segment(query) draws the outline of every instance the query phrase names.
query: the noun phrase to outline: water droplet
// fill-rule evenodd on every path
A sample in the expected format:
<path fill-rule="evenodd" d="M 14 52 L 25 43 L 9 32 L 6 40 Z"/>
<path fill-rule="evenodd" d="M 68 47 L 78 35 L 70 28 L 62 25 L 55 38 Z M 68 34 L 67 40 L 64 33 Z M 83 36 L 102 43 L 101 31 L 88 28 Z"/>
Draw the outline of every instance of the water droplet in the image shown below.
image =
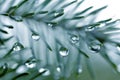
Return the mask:
<path fill-rule="evenodd" d="M 40 73 L 45 72 L 41 75 L 44 76 L 49 76 L 50 74 L 50 70 L 45 68 L 40 68 L 39 71 Z"/>
<path fill-rule="evenodd" d="M 58 23 L 59 22 L 47 22 L 48 27 L 52 29 L 55 29 Z"/>
<path fill-rule="evenodd" d="M 67 48 L 63 47 L 62 46 L 59 50 L 59 54 L 64 57 L 67 56 L 68 56 L 69 52 Z"/>
<path fill-rule="evenodd" d="M 15 44 L 14 42 L 13 49 L 15 51 L 19 51 L 23 49 L 24 48 L 22 44 L 18 42 L 16 42 Z"/>
<path fill-rule="evenodd" d="M 10 61 L 9 64 L 8 64 L 11 69 L 16 69 L 18 65 L 18 63 L 13 61 Z"/>
<path fill-rule="evenodd" d="M 49 27 L 53 27 L 53 24 L 49 23 L 48 24 Z"/>
<path fill-rule="evenodd" d="M 118 64 L 117 67 L 117 71 L 120 72 L 120 64 Z"/>
<path fill-rule="evenodd" d="M 117 46 L 117 50 L 120 51 L 120 46 Z"/>
<path fill-rule="evenodd" d="M 71 38 L 71 42 L 73 43 L 77 43 L 79 40 L 79 36 L 75 35 L 72 35 Z"/>
<path fill-rule="evenodd" d="M 78 74 L 82 73 L 82 68 L 78 68 Z"/>
<path fill-rule="evenodd" d="M 40 38 L 39 34 L 34 34 L 36 33 L 32 34 L 32 39 L 36 40 L 36 41 L 40 39 Z"/>
<path fill-rule="evenodd" d="M 54 14 L 55 17 L 59 15 L 59 13 L 57 12 L 55 13 Z"/>
<path fill-rule="evenodd" d="M 23 73 L 27 72 L 28 68 L 26 66 L 22 65 L 23 66 L 19 66 L 16 71 L 16 73 Z"/>
<path fill-rule="evenodd" d="M 98 52 L 100 51 L 101 47 L 101 45 L 94 42 L 92 42 L 89 47 L 90 49 L 91 50 L 97 53 Z"/>
<path fill-rule="evenodd" d="M 90 26 L 86 28 L 85 31 L 93 31 L 95 28 L 92 26 Z"/>
<path fill-rule="evenodd" d="M 99 26 L 100 28 L 105 26 L 107 24 L 105 23 L 101 23 Z"/>
<path fill-rule="evenodd" d="M 58 67 L 55 69 L 59 72 L 61 72 L 61 68 L 59 67 Z"/>
<path fill-rule="evenodd" d="M 0 67 L 0 77 L 4 76 L 7 72 L 8 70 L 8 64 L 6 63 Z"/>
<path fill-rule="evenodd" d="M 62 16 L 64 13 L 64 9 L 60 9 L 62 10 L 55 11 L 54 16 L 56 18 Z"/>
<path fill-rule="evenodd" d="M 36 67 L 37 63 L 37 60 L 35 58 L 32 58 L 28 59 L 25 63 L 25 64 L 28 68 L 32 68 Z"/>

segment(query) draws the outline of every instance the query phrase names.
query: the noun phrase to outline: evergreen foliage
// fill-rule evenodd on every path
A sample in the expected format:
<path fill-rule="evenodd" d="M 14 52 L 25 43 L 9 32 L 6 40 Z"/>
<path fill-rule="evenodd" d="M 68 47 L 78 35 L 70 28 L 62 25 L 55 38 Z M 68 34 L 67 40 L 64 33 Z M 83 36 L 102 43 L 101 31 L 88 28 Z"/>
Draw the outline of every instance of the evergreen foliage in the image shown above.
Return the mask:
<path fill-rule="evenodd" d="M 84 0 L 78 1 L 80 0 L 69 0 L 71 1 L 63 0 L 0 0 L 0 67 L 0 80 L 95 80 L 93 79 L 100 80 L 96 77 L 98 73 L 95 73 L 95 66 L 92 65 L 94 61 L 92 61 L 93 56 L 99 57 L 103 59 L 118 73 L 120 68 L 118 64 L 113 56 L 119 56 L 119 50 L 120 46 L 119 37 L 117 36 L 119 29 L 116 25 L 118 26 L 119 20 L 112 20 L 112 18 L 96 21 L 95 18 L 99 15 L 97 14 L 106 8 L 108 6 L 103 6 L 95 10 L 92 10 L 93 6 L 91 6 L 83 10 L 79 10 L 80 5 L 84 2 Z M 81 74 L 86 75 L 81 78 Z"/>

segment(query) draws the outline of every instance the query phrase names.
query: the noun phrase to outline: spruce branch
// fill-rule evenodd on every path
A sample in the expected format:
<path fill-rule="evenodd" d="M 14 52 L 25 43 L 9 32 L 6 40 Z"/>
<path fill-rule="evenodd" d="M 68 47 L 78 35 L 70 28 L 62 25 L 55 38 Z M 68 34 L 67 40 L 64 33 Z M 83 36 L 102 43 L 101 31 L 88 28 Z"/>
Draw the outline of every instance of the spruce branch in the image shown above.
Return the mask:
<path fill-rule="evenodd" d="M 83 71 L 84 72 L 84 67 L 85 65 L 83 59 L 84 57 L 86 61 L 87 70 L 89 71 L 91 78 L 96 79 L 97 73 L 95 76 L 94 68 L 91 60 L 92 54 L 97 53 L 104 59 L 109 63 L 116 72 L 119 72 L 118 68 L 118 64 L 113 60 L 109 54 L 109 45 L 115 48 L 115 50 L 110 50 L 112 52 L 116 54 L 114 55 L 120 56 L 118 55 L 118 51 L 116 48 L 120 46 L 119 38 L 112 38 L 114 33 L 111 33 L 120 29 L 115 24 L 119 23 L 119 19 L 114 21 L 110 18 L 98 21 L 94 21 L 93 18 L 95 16 L 100 12 L 106 8 L 107 8 L 107 6 L 103 6 L 99 8 L 88 13 L 87 12 L 91 10 L 94 6 L 91 6 L 81 11 L 77 12 L 74 11 L 85 2 L 84 1 L 84 0 L 79 1 L 79 0 L 68 1 L 62 0 L 42 0 L 44 1 L 38 0 L 21 0 L 16 4 L 16 0 L 1 0 L 0 3 L 0 10 L 1 8 L 0 15 L 1 19 L 0 20 L 0 64 L 0 80 L 36 80 L 69 80 L 73 80 L 73 78 L 75 78 L 74 80 L 80 80 L 75 77 L 81 75 Z M 92 17 L 88 21 L 88 23 L 83 22 L 89 17 Z M 9 4 L 5 9 L 5 6 L 8 2 Z M 68 12 L 64 10 L 69 9 Z M 3 46 L 6 48 L 1 48 Z M 68 8 L 71 7 L 71 9 Z"/>

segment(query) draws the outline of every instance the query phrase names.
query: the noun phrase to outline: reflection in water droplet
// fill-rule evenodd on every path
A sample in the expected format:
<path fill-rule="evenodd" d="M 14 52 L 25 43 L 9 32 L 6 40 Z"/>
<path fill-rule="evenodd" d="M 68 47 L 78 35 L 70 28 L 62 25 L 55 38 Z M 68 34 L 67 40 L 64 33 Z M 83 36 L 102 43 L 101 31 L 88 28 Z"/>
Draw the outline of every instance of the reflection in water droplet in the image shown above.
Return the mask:
<path fill-rule="evenodd" d="M 22 44 L 18 42 L 16 42 L 13 46 L 13 50 L 15 51 L 19 51 L 23 49 L 24 48 Z"/>
<path fill-rule="evenodd" d="M 86 28 L 85 31 L 93 31 L 95 28 L 92 26 L 90 26 Z"/>
<path fill-rule="evenodd" d="M 101 45 L 94 42 L 92 42 L 89 47 L 90 49 L 91 50 L 97 53 L 98 52 L 100 51 L 101 47 Z"/>
<path fill-rule="evenodd" d="M 39 71 L 40 73 L 45 72 L 41 75 L 44 76 L 49 76 L 50 74 L 50 70 L 45 68 L 40 68 Z"/>
<path fill-rule="evenodd" d="M 71 41 L 73 44 L 78 42 L 79 40 L 79 36 L 75 35 L 72 35 L 71 37 Z"/>
<path fill-rule="evenodd" d="M 16 73 L 23 73 L 27 72 L 28 68 L 26 66 L 22 65 L 23 66 L 19 66 L 16 71 Z"/>
<path fill-rule="evenodd" d="M 28 68 L 32 68 L 36 67 L 37 63 L 37 60 L 35 58 L 31 58 L 27 60 L 25 64 Z"/>
<path fill-rule="evenodd" d="M 32 39 L 36 40 L 36 41 L 40 39 L 40 38 L 39 34 L 32 34 Z"/>
<path fill-rule="evenodd" d="M 59 50 L 59 54 L 64 57 L 67 56 L 68 56 L 69 52 L 67 48 L 63 47 L 62 46 Z"/>

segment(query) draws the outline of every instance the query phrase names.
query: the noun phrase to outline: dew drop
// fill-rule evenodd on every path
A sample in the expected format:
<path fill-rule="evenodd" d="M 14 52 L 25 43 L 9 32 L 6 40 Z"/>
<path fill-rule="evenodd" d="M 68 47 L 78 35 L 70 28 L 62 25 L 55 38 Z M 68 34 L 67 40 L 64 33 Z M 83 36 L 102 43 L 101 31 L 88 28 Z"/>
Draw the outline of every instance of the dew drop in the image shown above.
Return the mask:
<path fill-rule="evenodd" d="M 64 13 L 64 9 L 60 9 L 62 10 L 59 10 L 54 13 L 54 17 L 56 18 L 62 16 Z"/>
<path fill-rule="evenodd" d="M 78 68 L 78 74 L 82 73 L 82 68 Z"/>
<path fill-rule="evenodd" d="M 26 66 L 22 65 L 20 66 L 16 69 L 16 73 L 23 73 L 27 72 L 28 68 Z"/>
<path fill-rule="evenodd" d="M 32 68 L 36 67 L 37 63 L 37 60 L 35 58 L 32 58 L 28 59 L 25 63 L 25 64 L 28 68 Z"/>
<path fill-rule="evenodd" d="M 90 26 L 86 28 L 85 31 L 93 31 L 95 28 L 92 26 Z"/>
<path fill-rule="evenodd" d="M 93 52 L 97 52 L 96 53 L 100 51 L 101 47 L 101 45 L 94 42 L 92 42 L 89 47 L 91 51 L 92 50 Z"/>
<path fill-rule="evenodd" d="M 68 56 L 69 52 L 67 48 L 63 47 L 62 46 L 59 50 L 59 54 L 64 57 L 67 56 Z"/>
<path fill-rule="evenodd" d="M 49 27 L 53 27 L 53 24 L 49 23 L 48 24 Z"/>
<path fill-rule="evenodd" d="M 120 64 L 118 64 L 117 67 L 117 71 L 120 72 Z"/>
<path fill-rule="evenodd" d="M 3 76 L 7 73 L 8 68 L 8 64 L 6 63 L 0 67 L 0 77 Z"/>
<path fill-rule="evenodd" d="M 17 42 L 15 44 L 14 42 L 13 49 L 15 51 L 19 51 L 23 49 L 24 47 L 21 43 Z"/>
<path fill-rule="evenodd" d="M 120 51 L 120 46 L 117 46 L 117 50 Z"/>
<path fill-rule="evenodd" d="M 58 67 L 55 69 L 59 72 L 61 72 L 61 68 L 59 67 Z"/>
<path fill-rule="evenodd" d="M 50 74 L 50 70 L 45 68 L 40 68 L 39 71 L 40 73 L 45 72 L 41 75 L 44 76 L 49 76 Z"/>
<path fill-rule="evenodd" d="M 99 26 L 100 28 L 105 26 L 107 24 L 105 23 L 101 23 Z"/>
<path fill-rule="evenodd" d="M 4 70 L 7 66 L 6 62 L 3 66 L 3 68 Z"/>
<path fill-rule="evenodd" d="M 75 35 L 72 35 L 71 37 L 71 41 L 73 44 L 78 42 L 79 40 L 79 36 Z"/>
<path fill-rule="evenodd" d="M 11 61 L 12 62 L 8 62 L 10 63 L 8 64 L 11 69 L 16 69 L 18 65 L 18 63 L 17 62 Z"/>
<path fill-rule="evenodd" d="M 57 12 L 55 13 L 54 14 L 55 17 L 59 15 L 59 13 Z"/>
<path fill-rule="evenodd" d="M 40 38 L 39 34 L 32 34 L 32 39 L 36 40 L 37 42 Z"/>

